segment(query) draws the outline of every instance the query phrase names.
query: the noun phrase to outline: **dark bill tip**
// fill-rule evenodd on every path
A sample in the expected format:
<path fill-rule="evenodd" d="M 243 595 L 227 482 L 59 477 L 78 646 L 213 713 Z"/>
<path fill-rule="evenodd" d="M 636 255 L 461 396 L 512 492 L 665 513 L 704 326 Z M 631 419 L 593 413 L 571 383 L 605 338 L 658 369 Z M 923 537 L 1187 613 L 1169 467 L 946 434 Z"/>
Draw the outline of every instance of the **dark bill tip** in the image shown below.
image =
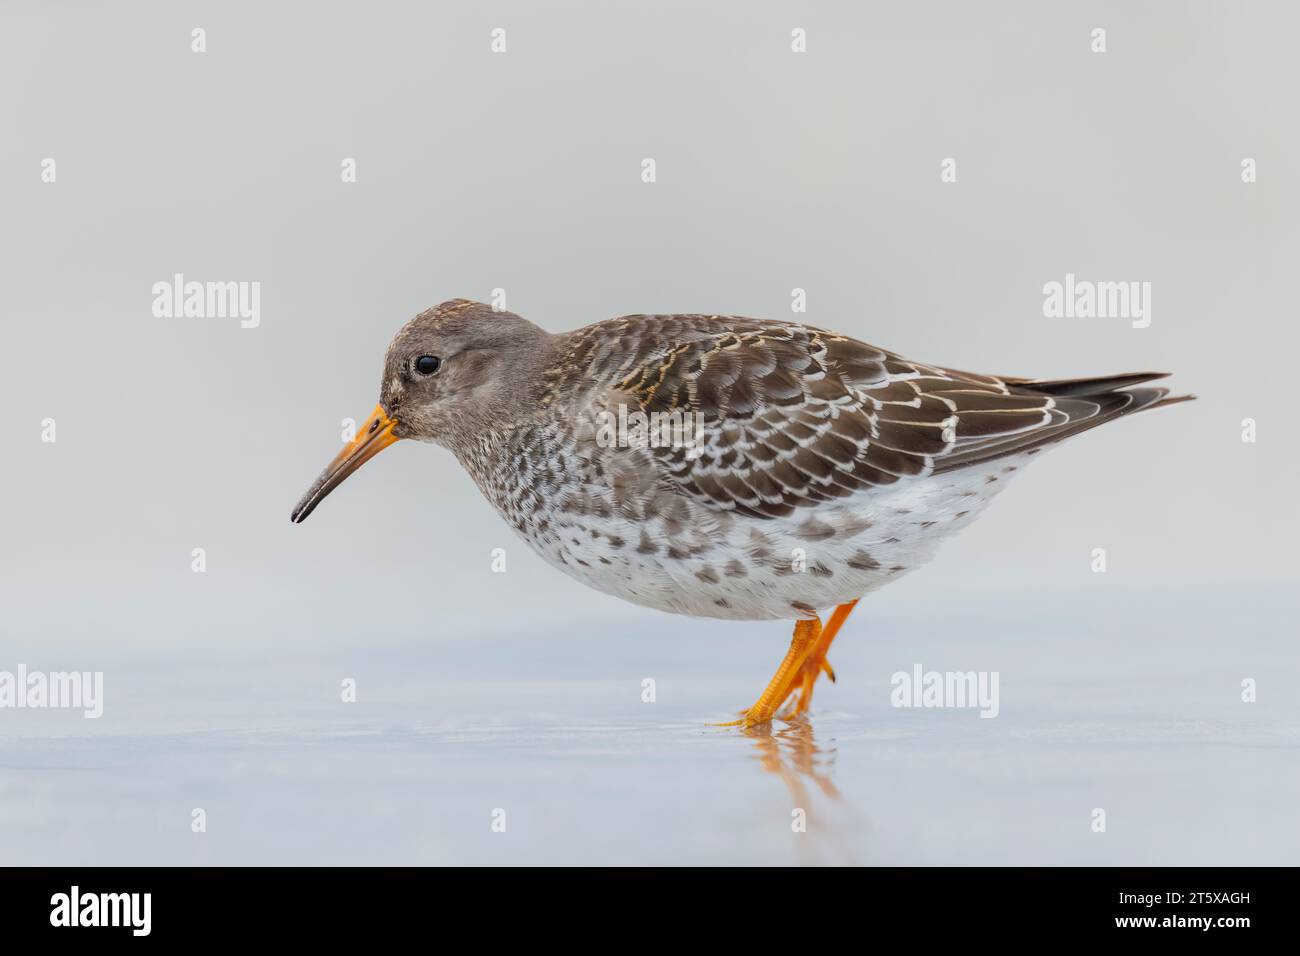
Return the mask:
<path fill-rule="evenodd" d="M 303 522 L 333 490 L 368 460 L 400 439 L 393 433 L 397 422 L 387 414 L 381 405 L 377 405 L 374 411 L 365 419 L 357 437 L 347 444 L 322 472 L 299 501 L 291 513 L 290 520 L 295 524 Z"/>

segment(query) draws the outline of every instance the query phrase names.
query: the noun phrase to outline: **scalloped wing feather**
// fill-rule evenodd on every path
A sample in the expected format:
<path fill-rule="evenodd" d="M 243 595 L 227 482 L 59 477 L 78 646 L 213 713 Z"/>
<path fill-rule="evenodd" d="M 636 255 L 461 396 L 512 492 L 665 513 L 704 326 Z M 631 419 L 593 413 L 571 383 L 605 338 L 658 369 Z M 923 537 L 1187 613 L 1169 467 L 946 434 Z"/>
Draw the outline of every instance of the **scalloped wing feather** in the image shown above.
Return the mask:
<path fill-rule="evenodd" d="M 703 427 L 693 444 L 650 449 L 666 476 L 684 492 L 716 508 L 756 517 L 776 517 L 867 489 L 1030 451 L 1126 413 L 1166 402 L 1164 388 L 1116 390 L 1156 376 L 1148 373 L 1095 379 L 1040 381 L 974 374 L 910 361 L 852 338 L 808 326 L 725 316 L 627 316 L 578 331 L 566 368 L 580 370 L 589 384 L 646 412 L 697 416 Z"/>

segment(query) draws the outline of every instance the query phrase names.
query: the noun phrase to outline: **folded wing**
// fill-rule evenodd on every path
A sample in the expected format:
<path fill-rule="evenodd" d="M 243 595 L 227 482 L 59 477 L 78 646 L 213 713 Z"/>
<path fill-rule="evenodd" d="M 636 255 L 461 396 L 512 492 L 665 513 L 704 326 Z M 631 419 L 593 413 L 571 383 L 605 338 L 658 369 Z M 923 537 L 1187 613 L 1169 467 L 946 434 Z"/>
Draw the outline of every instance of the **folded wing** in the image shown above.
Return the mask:
<path fill-rule="evenodd" d="M 1038 448 L 1132 411 L 1174 401 L 1162 387 L 1129 388 L 1160 375 L 1148 373 L 1093 379 L 1038 381 L 975 374 L 913 362 L 848 337 L 805 326 L 726 317 L 674 316 L 653 318 L 677 322 L 684 334 L 669 348 L 631 350 L 632 360 L 620 362 L 607 381 L 615 393 L 654 420 L 676 423 L 684 440 L 650 449 L 660 468 L 686 493 L 717 508 L 754 516 L 775 517 L 874 487 L 979 464 Z"/>

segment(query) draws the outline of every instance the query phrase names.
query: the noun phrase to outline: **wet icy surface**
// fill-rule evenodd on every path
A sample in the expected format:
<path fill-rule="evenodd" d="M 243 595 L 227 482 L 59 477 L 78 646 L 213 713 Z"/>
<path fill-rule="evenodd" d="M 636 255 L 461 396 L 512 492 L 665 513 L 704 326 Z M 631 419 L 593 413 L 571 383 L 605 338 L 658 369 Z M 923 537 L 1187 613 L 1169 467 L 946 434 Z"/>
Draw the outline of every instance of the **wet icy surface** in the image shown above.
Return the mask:
<path fill-rule="evenodd" d="M 97 721 L 66 711 L 0 710 L 0 851 L 6 864 L 534 864 L 1290 863 L 1300 862 L 1300 710 L 1292 692 L 1300 675 L 1293 636 L 1280 631 L 1288 607 L 1163 597 L 1135 600 L 1121 615 L 1082 604 L 1026 619 L 1003 609 L 854 616 L 831 654 L 840 681 L 820 683 L 812 720 L 751 734 L 708 726 L 755 696 L 785 647 L 780 624 L 725 625 L 638 612 L 612 621 L 546 619 L 498 630 L 463 621 L 455 633 L 386 643 L 312 642 L 279 634 L 225 645 L 104 647 L 78 659 L 105 671 L 106 713 Z M 994 669 L 1000 673 L 1000 714 L 984 720 L 973 710 L 900 709 L 890 706 L 890 675 L 917 664 L 940 670 Z M 12 641 L 0 669 L 72 667 L 68 652 Z M 1241 702 L 1242 678 L 1257 680 L 1259 702 Z M 192 808 L 206 811 L 207 832 L 191 832 Z M 356 680 L 357 702 L 340 701 L 344 678 Z M 1106 833 L 1091 831 L 1093 808 L 1106 812 Z M 655 680 L 655 703 L 642 702 L 644 678 Z M 807 811 L 807 833 L 792 830 L 799 809 Z M 505 810 L 505 833 L 491 829 L 496 810 Z"/>

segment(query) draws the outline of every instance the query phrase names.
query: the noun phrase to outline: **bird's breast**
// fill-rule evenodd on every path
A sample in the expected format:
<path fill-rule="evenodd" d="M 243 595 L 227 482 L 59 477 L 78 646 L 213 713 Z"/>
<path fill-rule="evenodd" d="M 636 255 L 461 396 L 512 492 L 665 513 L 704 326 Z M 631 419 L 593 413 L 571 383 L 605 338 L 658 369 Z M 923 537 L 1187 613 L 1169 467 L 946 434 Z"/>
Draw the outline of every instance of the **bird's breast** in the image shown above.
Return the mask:
<path fill-rule="evenodd" d="M 910 479 L 776 518 L 757 518 L 712 508 L 684 494 L 636 456 L 593 454 L 566 441 L 562 429 L 537 429 L 509 444 L 485 445 L 481 456 L 462 461 L 499 514 L 545 561 L 588 586 L 650 608 L 698 616 L 740 619 L 800 618 L 862 596 L 928 561 L 941 541 L 974 519 L 1009 476 L 1008 464 L 960 475 Z"/>

